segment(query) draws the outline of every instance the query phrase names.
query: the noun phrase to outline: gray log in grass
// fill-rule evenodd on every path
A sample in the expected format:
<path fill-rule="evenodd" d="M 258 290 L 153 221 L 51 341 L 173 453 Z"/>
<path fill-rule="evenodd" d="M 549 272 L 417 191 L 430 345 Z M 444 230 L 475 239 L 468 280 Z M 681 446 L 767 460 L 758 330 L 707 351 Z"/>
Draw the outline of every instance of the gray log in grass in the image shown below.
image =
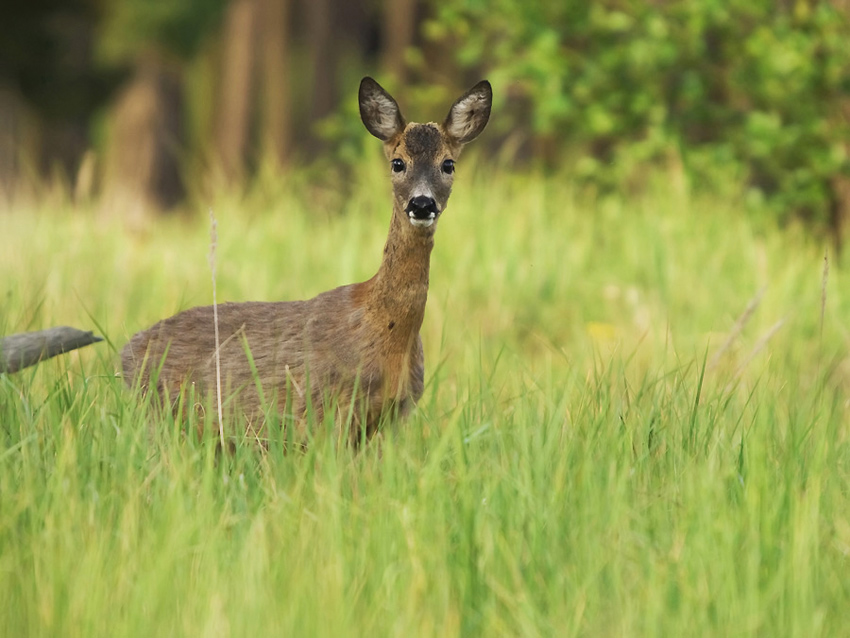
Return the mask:
<path fill-rule="evenodd" d="M 22 333 L 0 338 L 0 372 L 13 373 L 46 359 L 104 340 L 92 333 L 65 326 L 34 332 Z"/>

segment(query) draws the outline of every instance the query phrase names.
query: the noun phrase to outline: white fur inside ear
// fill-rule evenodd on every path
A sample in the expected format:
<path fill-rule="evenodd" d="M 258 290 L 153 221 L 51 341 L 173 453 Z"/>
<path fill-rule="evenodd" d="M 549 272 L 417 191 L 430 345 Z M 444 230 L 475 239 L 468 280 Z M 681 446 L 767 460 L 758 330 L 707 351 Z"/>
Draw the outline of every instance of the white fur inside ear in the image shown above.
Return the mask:
<path fill-rule="evenodd" d="M 479 87 L 473 88 L 469 93 L 461 97 L 452 107 L 446 120 L 445 127 L 448 134 L 461 143 L 467 143 L 479 135 L 486 125 L 489 118 L 492 99 L 488 84 L 485 89 L 475 90 Z"/>
<path fill-rule="evenodd" d="M 375 93 L 366 98 L 360 106 L 364 109 L 364 113 L 368 113 L 368 122 L 370 131 L 380 139 L 387 140 L 392 137 L 398 132 L 400 117 L 397 104 L 386 96 L 378 93 Z"/>

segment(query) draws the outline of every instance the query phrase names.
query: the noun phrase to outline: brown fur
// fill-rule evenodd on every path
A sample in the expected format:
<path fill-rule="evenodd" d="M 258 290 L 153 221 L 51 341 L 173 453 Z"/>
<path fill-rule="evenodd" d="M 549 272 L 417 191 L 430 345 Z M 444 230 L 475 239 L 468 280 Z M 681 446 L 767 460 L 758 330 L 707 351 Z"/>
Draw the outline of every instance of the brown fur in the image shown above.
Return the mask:
<path fill-rule="evenodd" d="M 403 159 L 407 168 L 402 172 L 392 172 L 394 207 L 382 262 L 377 274 L 366 282 L 342 286 L 306 301 L 229 303 L 218 305 L 222 394 L 228 400 L 228 413 L 247 417 L 246 430 L 263 438 L 263 409 L 272 408 L 294 418 L 298 440 L 304 438 L 310 405 L 318 424 L 329 407 L 337 409 L 336 426 L 344 425 L 351 415 L 350 443 L 372 435 L 383 415 L 407 415 L 424 389 L 424 357 L 419 331 L 423 321 L 429 282 L 429 268 L 436 221 L 429 227 L 414 226 L 404 208 L 424 185 L 432 194 L 439 212 L 443 212 L 451 190 L 452 175 L 440 170 L 444 159 L 456 159 L 463 144 L 481 133 L 489 114 L 490 86 L 482 82 L 456 102 L 443 125 L 405 124 L 394 100 L 374 81 L 365 77 L 360 90 L 361 116 L 370 132 L 383 139 L 387 159 Z M 184 384 L 191 383 L 204 394 L 216 391 L 215 339 L 212 306 L 192 308 L 160 322 L 133 337 L 121 353 L 125 379 L 146 389 L 154 380 L 166 404 L 175 405 Z M 486 103 L 486 112 L 476 118 L 467 112 L 466 103 Z M 463 121 L 462 141 L 453 137 L 452 122 Z M 468 136 L 473 121 L 475 134 Z M 249 353 L 257 373 L 252 370 Z"/>

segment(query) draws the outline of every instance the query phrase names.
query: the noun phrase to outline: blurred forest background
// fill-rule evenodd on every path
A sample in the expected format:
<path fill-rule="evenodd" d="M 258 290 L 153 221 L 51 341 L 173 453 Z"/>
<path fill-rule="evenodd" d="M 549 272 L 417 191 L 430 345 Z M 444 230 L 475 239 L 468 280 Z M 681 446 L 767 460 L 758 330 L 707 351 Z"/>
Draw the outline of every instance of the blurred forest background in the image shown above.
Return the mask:
<path fill-rule="evenodd" d="M 333 178 L 353 168 L 373 142 L 362 130 L 357 114 L 356 88 L 362 74 L 375 75 L 415 118 L 441 116 L 458 93 L 485 76 L 493 82 L 496 101 L 482 156 L 502 170 L 529 167 L 567 176 L 593 192 L 638 191 L 652 173 L 694 187 L 734 192 L 748 210 L 766 211 L 784 221 L 801 218 L 811 230 L 847 237 L 850 224 L 850 0 L 266 0 L 31 0 L 5 7 L 0 29 L 0 196 L 3 206 L 56 189 L 112 215 L 141 215 L 176 209 L 219 188 L 248 189 L 260 174 L 289 174 L 297 167 L 308 167 L 317 180 Z"/>

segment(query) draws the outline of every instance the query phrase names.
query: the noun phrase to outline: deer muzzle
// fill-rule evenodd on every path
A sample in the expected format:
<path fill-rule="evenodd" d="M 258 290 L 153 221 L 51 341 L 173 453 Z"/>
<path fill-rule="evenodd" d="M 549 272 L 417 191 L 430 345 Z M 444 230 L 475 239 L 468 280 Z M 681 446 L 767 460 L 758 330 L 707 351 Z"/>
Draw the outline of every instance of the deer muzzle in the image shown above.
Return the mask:
<path fill-rule="evenodd" d="M 432 225 L 438 216 L 439 212 L 435 199 L 432 197 L 424 195 L 419 195 L 410 199 L 405 209 L 412 224 L 416 226 L 421 226 L 426 227 Z"/>

